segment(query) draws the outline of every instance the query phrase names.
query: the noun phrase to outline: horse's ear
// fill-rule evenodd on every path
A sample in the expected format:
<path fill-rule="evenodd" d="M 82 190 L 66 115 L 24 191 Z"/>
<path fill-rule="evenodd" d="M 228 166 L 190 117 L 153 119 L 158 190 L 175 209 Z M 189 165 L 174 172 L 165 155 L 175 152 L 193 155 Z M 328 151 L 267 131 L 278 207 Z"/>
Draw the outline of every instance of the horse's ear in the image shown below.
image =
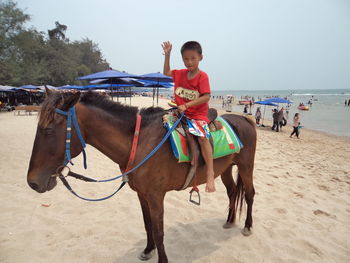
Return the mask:
<path fill-rule="evenodd" d="M 63 105 L 64 110 L 67 110 L 75 105 L 79 100 L 81 94 L 78 90 L 78 92 L 73 93 L 68 96 L 64 98 L 64 107 Z"/>
<path fill-rule="evenodd" d="M 54 92 L 45 85 L 46 96 L 49 97 L 51 97 L 53 93 Z"/>

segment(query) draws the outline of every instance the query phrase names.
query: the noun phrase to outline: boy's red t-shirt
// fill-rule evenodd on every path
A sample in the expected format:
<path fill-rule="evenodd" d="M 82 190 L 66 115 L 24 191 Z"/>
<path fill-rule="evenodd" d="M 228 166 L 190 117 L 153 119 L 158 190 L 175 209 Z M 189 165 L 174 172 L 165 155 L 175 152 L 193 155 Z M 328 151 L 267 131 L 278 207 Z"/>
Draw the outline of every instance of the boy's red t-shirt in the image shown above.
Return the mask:
<path fill-rule="evenodd" d="M 208 75 L 204 72 L 200 71 L 193 79 L 187 79 L 188 69 L 182 69 L 180 70 L 172 70 L 172 76 L 174 83 L 175 102 L 178 106 L 182 105 L 199 97 L 204 94 L 210 94 L 210 88 Z M 209 121 L 207 116 L 209 107 L 208 103 L 204 103 L 199 105 L 188 108 L 185 112 L 186 116 L 191 119 L 205 120 L 206 122 L 210 122 Z"/>

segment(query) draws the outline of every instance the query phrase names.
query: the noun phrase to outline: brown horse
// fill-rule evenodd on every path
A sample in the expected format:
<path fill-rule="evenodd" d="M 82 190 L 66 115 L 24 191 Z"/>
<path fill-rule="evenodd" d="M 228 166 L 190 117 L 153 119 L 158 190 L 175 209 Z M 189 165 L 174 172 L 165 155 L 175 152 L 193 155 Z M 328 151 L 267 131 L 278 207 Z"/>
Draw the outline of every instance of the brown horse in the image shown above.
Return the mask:
<path fill-rule="evenodd" d="M 122 105 L 111 101 L 107 97 L 90 92 L 84 94 L 76 93 L 63 93 L 47 90 L 47 96 L 42 106 L 27 177 L 28 184 L 31 188 L 40 193 L 53 189 L 56 184 L 56 177 L 52 177 L 64 161 L 67 120 L 65 116 L 55 113 L 55 108 L 66 111 L 71 107 L 75 106 L 78 121 L 82 135 L 87 144 L 92 145 L 119 165 L 122 171 L 126 168 L 132 143 L 138 109 L 134 107 Z M 156 247 L 158 251 L 158 262 L 168 262 L 163 243 L 164 234 L 163 229 L 164 206 L 163 202 L 166 192 L 173 190 L 180 190 L 184 183 L 190 166 L 185 163 L 178 163 L 173 155 L 169 139 L 153 157 L 129 176 L 129 186 L 137 193 L 142 209 L 145 227 L 147 234 L 147 245 L 139 257 L 142 261 L 149 259 Z M 252 221 L 252 209 L 254 194 L 253 177 L 254 159 L 256 147 L 256 132 L 254 123 L 245 117 L 231 114 L 221 116 L 233 127 L 245 147 L 238 153 L 214 160 L 215 177 L 220 176 L 227 190 L 229 201 L 229 212 L 224 228 L 233 227 L 238 207 L 242 208 L 242 197 L 244 193 L 247 206 L 247 215 L 242 233 L 247 236 L 251 233 Z M 162 123 L 162 117 L 166 112 L 160 108 L 147 108 L 140 111 L 142 122 L 139 137 L 139 145 L 136 155 L 135 164 L 139 163 L 159 143 L 166 133 Z M 72 128 L 71 150 L 72 158 L 80 154 L 82 150 L 76 131 Z M 198 168 L 196 177 L 198 185 L 206 182 L 206 169 L 202 163 Z M 238 165 L 238 179 L 236 184 L 232 175 L 232 165 Z"/>

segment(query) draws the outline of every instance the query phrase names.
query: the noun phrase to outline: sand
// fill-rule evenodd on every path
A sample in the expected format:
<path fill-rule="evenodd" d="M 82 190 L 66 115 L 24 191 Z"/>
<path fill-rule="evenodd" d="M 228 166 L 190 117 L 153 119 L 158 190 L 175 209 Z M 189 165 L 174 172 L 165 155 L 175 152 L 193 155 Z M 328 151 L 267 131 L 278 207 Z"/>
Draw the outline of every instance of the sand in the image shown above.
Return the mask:
<path fill-rule="evenodd" d="M 226 219 L 228 202 L 225 189 L 220 179 L 216 180 L 217 193 L 209 194 L 204 192 L 204 186 L 200 186 L 203 203 L 198 207 L 188 202 L 188 190 L 168 192 L 165 202 L 165 248 L 170 262 L 289 262 L 350 262 L 350 139 L 302 129 L 300 139 L 289 138 L 292 127 L 285 127 L 278 134 L 267 127 L 258 129 L 258 139 L 254 178 L 256 192 L 253 210 L 253 235 L 246 237 L 239 233 L 244 224 L 245 210 L 236 227 L 229 229 L 221 228 Z M 136 193 L 126 186 L 116 197 L 103 202 L 86 202 L 78 199 L 69 193 L 60 182 L 54 190 L 39 195 L 27 186 L 26 176 L 37 124 L 37 116 L 16 116 L 12 113 L 0 112 L 0 192 L 1 198 L 0 211 L 0 262 L 94 262 L 127 263 L 141 262 L 136 258 L 146 245 L 146 237 L 140 207 Z M 88 171 L 83 172 L 81 155 L 76 158 L 74 170 L 92 177 L 107 178 L 120 173 L 118 166 L 91 147 L 87 147 Z M 88 197 L 100 197 L 111 193 L 120 183 L 92 184 L 70 180 L 77 192 Z M 141 97 L 132 99 L 133 105 L 150 106 L 153 100 Z M 166 106 L 166 100 L 160 100 L 161 105 Z M 156 256 L 148 262 L 157 262 Z"/>

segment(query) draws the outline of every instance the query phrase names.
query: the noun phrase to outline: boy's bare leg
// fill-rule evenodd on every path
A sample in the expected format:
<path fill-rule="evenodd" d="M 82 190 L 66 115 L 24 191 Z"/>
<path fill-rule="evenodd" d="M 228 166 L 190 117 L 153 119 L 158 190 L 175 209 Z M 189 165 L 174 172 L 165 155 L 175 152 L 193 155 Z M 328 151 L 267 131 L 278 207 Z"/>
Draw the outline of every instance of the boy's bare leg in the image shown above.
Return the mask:
<path fill-rule="evenodd" d="M 206 164 L 207 170 L 207 182 L 205 190 L 207 192 L 214 192 L 216 191 L 215 187 L 214 176 L 213 161 L 212 152 L 212 148 L 208 139 L 203 137 L 198 137 L 201 148 L 202 154 Z"/>

